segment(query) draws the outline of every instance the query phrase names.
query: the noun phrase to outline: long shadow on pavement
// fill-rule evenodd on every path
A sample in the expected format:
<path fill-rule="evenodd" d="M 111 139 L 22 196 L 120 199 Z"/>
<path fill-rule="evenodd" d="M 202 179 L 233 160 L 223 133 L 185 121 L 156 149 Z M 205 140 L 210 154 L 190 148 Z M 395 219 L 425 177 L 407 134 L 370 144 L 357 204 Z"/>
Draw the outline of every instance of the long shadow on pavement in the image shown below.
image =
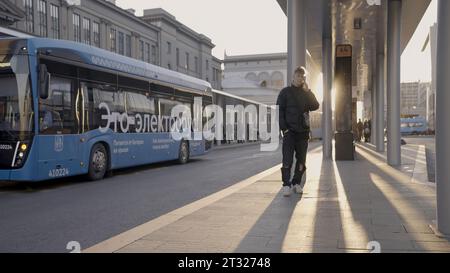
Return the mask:
<path fill-rule="evenodd" d="M 359 168 L 350 162 L 337 162 L 336 167 L 339 178 L 337 179 L 338 187 L 342 187 L 339 193 L 346 196 L 340 196 L 341 203 L 346 202 L 346 208 L 342 213 L 346 215 L 344 219 L 342 236 L 339 241 L 339 248 L 350 250 L 367 250 L 367 243 L 374 240 L 380 244 L 382 252 L 411 252 L 448 250 L 450 246 L 447 241 L 434 235 L 428 225 L 431 224 L 432 217 L 430 212 L 433 208 L 433 195 L 424 191 L 425 187 L 421 185 L 415 185 L 410 181 L 410 177 L 399 170 L 389 166 L 366 149 L 358 149 L 358 156 L 362 158 L 357 163 Z"/>
<path fill-rule="evenodd" d="M 256 222 L 246 234 L 234 251 L 240 253 L 269 253 L 292 252 L 300 252 L 299 245 L 312 226 L 311 217 L 302 217 L 298 209 L 301 204 L 308 194 L 300 195 L 294 193 L 288 198 L 283 196 L 281 191 L 278 191 L 270 203 L 261 214 Z M 281 190 L 281 176 L 278 172 L 278 178 L 271 181 L 258 182 L 256 183 L 278 183 Z M 317 144 L 311 144 L 309 152 L 319 150 Z"/>

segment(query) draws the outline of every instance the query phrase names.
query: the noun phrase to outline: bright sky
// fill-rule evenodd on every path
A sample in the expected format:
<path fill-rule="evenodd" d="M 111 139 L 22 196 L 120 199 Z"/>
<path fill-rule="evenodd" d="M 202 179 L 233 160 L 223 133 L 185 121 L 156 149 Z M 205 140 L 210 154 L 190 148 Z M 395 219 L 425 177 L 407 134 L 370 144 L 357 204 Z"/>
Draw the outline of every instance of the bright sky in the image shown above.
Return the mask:
<path fill-rule="evenodd" d="M 229 55 L 254 54 L 280 52 L 287 52 L 287 19 L 276 0 L 163 0 L 153 0 L 149 1 L 135 0 L 116 0 L 117 5 L 123 8 L 134 8 L 139 16 L 143 14 L 143 9 L 156 8 L 162 8 L 176 17 L 179 21 L 195 31 L 203 34 L 212 39 L 212 41 L 216 46 L 213 50 L 213 55 L 223 60 L 224 50 Z"/>
<path fill-rule="evenodd" d="M 421 52 L 424 43 L 429 33 L 430 28 L 437 20 L 437 0 L 432 0 L 432 1 L 429 7 L 407 47 L 402 55 L 402 68 L 401 82 L 409 82 L 418 81 L 427 82 L 431 81 L 431 55 L 430 46 L 423 52 Z"/>
<path fill-rule="evenodd" d="M 137 11 L 137 15 L 143 15 L 143 9 L 152 8 L 162 8 L 176 17 L 179 21 L 192 29 L 209 37 L 216 46 L 213 50 L 213 55 L 223 60 L 224 50 L 229 55 L 253 54 L 283 52 L 287 52 L 287 19 L 276 0 L 188 0 L 153 0 L 149 1 L 135 0 L 117 0 L 117 5 L 123 8 L 133 8 Z M 429 28 L 437 19 L 437 0 L 432 0 L 430 7 L 426 13 L 408 46 L 402 56 L 402 82 L 417 81 L 431 81 L 431 62 L 430 47 L 424 52 L 420 51 L 429 32 Z"/>

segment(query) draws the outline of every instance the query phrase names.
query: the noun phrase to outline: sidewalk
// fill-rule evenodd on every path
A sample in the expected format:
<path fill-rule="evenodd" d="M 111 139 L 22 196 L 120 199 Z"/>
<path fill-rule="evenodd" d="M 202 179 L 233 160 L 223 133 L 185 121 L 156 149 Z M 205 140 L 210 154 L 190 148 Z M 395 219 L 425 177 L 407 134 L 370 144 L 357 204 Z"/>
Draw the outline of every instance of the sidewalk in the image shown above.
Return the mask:
<path fill-rule="evenodd" d="M 294 194 L 288 199 L 281 195 L 281 174 L 278 166 L 216 194 L 198 201 L 90 248 L 84 252 L 224 252 L 255 253 L 304 252 L 368 252 L 368 242 L 377 241 L 381 247 L 381 252 L 450 252 L 450 242 L 436 236 L 429 226 L 435 218 L 435 188 L 421 179 L 426 176 L 426 169 L 423 165 L 424 147 L 409 145 L 403 147 L 403 166 L 397 169 L 390 167 L 385 163 L 385 156 L 373 152 L 368 145 L 357 145 L 357 160 L 353 162 L 343 162 L 323 161 L 321 147 L 314 148 L 308 155 L 308 171 L 305 192 L 302 196 Z"/>

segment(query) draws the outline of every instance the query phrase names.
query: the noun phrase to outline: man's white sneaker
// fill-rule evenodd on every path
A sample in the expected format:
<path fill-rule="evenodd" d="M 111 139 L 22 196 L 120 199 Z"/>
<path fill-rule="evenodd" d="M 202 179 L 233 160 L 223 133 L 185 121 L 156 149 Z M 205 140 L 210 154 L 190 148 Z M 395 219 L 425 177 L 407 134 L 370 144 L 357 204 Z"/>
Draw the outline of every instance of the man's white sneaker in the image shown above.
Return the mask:
<path fill-rule="evenodd" d="M 303 187 L 302 189 L 301 185 L 295 185 L 294 188 L 295 193 L 300 194 L 304 193 L 303 192 Z"/>
<path fill-rule="evenodd" d="M 289 197 L 291 194 L 291 187 L 287 186 L 284 186 L 283 189 L 283 196 L 285 197 Z"/>

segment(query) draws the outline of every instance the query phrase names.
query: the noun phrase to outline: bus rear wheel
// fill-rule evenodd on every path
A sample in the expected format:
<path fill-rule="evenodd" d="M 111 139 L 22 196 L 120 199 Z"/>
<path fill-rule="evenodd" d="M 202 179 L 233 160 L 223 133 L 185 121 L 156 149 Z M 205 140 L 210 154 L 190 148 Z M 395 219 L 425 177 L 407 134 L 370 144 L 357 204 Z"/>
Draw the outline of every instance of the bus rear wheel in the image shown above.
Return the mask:
<path fill-rule="evenodd" d="M 179 153 L 178 162 L 181 164 L 186 164 L 189 160 L 189 146 L 187 142 L 187 141 L 182 140 L 184 141 L 181 141 Z"/>
<path fill-rule="evenodd" d="M 91 151 L 90 158 L 89 166 L 88 177 L 91 181 L 94 181 L 103 179 L 107 171 L 108 165 L 108 154 L 106 149 L 104 145 L 99 143 L 98 143 L 93 146 L 93 147 Z"/>

